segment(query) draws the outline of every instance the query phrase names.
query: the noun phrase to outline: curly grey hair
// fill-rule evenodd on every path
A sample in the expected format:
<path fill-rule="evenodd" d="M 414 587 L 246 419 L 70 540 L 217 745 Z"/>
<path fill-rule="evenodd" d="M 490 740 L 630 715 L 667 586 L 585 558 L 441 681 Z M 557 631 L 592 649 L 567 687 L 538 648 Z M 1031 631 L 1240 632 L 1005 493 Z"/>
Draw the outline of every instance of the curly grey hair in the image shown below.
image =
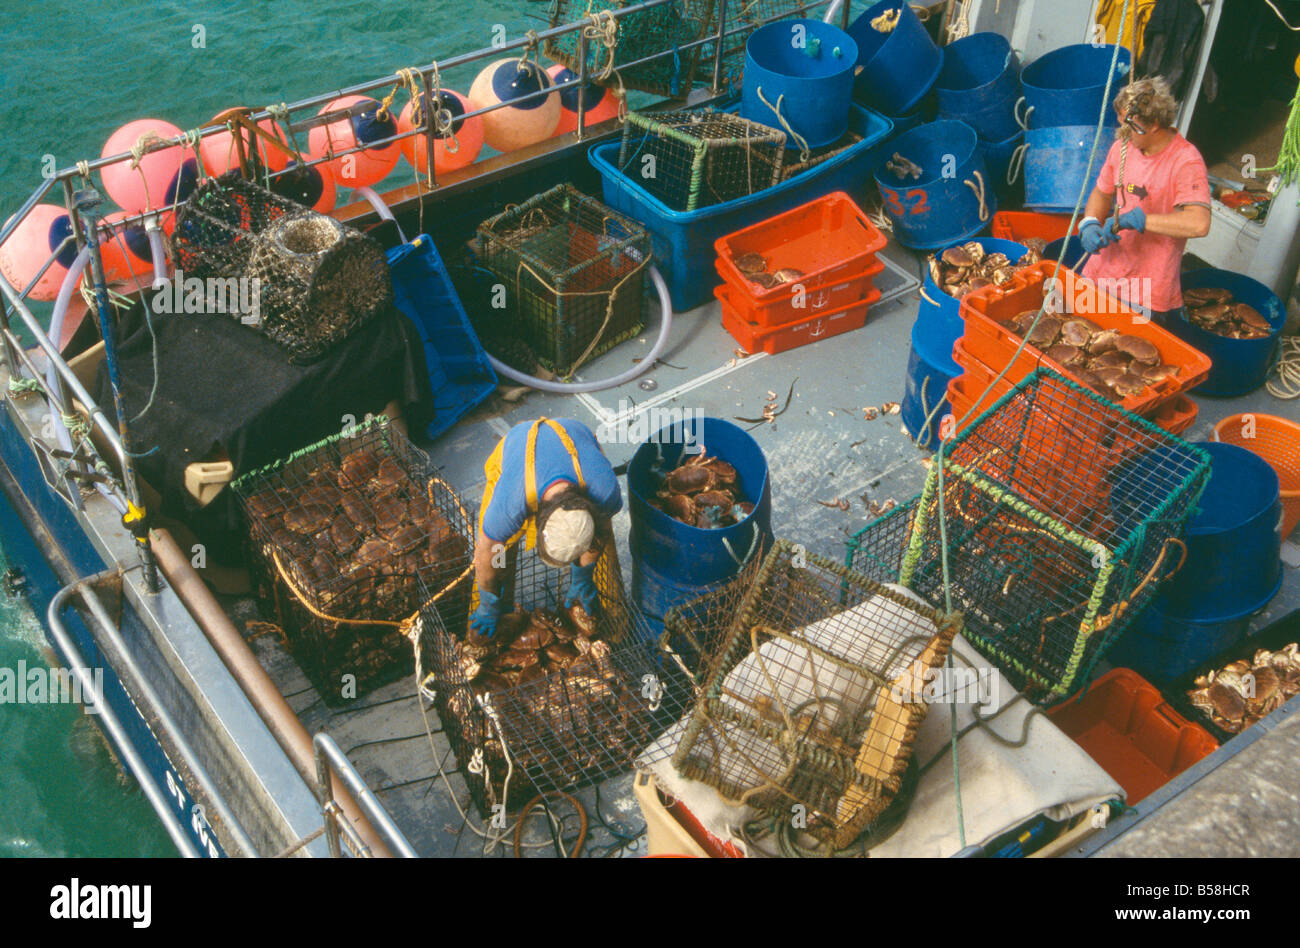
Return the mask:
<path fill-rule="evenodd" d="M 1144 125 L 1163 127 L 1173 126 L 1178 110 L 1178 104 L 1172 93 L 1168 82 L 1162 77 L 1157 76 L 1138 80 L 1122 88 L 1114 100 L 1113 105 L 1121 120 L 1131 113 Z M 1122 131 L 1127 131 L 1126 127 L 1122 126 Z"/>

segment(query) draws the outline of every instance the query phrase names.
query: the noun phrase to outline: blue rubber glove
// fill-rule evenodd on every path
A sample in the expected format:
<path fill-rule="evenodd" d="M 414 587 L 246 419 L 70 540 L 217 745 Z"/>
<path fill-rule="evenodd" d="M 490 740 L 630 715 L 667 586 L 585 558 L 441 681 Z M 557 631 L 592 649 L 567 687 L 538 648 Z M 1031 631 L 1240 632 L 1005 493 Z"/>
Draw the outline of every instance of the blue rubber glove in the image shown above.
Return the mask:
<path fill-rule="evenodd" d="M 1080 226 L 1079 236 L 1084 249 L 1087 253 L 1092 254 L 1098 253 L 1101 249 L 1118 240 L 1116 235 L 1094 218 L 1086 218 Z"/>
<path fill-rule="evenodd" d="M 504 611 L 504 606 L 499 596 L 487 590 L 479 588 L 479 604 L 470 620 L 470 628 L 473 633 L 484 638 L 490 638 L 494 636 L 497 627 L 497 623 Z"/>
<path fill-rule="evenodd" d="M 596 562 L 584 567 L 575 561 L 571 564 L 568 589 L 565 597 L 564 606 L 568 608 L 578 601 L 590 615 L 596 616 L 599 605 L 599 593 L 594 580 Z"/>
<path fill-rule="evenodd" d="M 1132 229 L 1140 233 L 1145 231 L 1146 215 L 1141 207 L 1135 207 L 1134 209 L 1120 214 L 1116 222 L 1115 226 L 1117 230 Z"/>

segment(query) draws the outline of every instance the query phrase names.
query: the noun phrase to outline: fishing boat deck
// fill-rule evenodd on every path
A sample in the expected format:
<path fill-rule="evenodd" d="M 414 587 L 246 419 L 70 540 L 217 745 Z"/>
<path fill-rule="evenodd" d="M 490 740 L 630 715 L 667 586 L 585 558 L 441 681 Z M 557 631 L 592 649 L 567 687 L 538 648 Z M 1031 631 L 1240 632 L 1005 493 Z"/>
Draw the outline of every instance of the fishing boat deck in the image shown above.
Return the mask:
<path fill-rule="evenodd" d="M 530 394 L 514 403 L 495 398 L 433 444 L 424 444 L 443 477 L 476 504 L 484 488 L 483 460 L 512 424 L 539 416 L 570 417 L 615 430 L 651 409 L 697 411 L 707 416 L 755 418 L 774 392 L 780 409 L 789 393 L 789 407 L 773 421 L 750 429 L 768 458 L 773 486 L 772 526 L 776 535 L 802 542 L 809 550 L 842 561 L 848 537 L 874 518 L 868 505 L 907 501 L 922 489 L 929 453 L 918 449 L 893 413 L 866 420 L 862 409 L 900 400 L 917 295 L 921 258 L 892 242 L 882 255 L 888 266 L 877 282 L 883 294 L 862 329 L 773 356 L 761 353 L 737 359 L 735 341 L 722 329 L 717 302 L 674 316 L 670 339 L 655 368 L 623 386 L 589 395 Z M 512 839 L 489 846 L 471 831 L 447 792 L 450 786 L 477 827 L 483 822 L 468 802 L 463 773 L 431 708 L 428 712 L 432 735 L 427 734 L 414 681 L 402 679 L 358 699 L 356 708 L 331 712 L 275 637 L 263 634 L 250 643 L 258 657 L 310 731 L 324 731 L 333 736 L 421 855 L 504 855 L 513 850 Z M 631 773 L 576 792 L 590 820 L 587 855 L 644 854 L 644 822 L 632 793 Z M 1206 439 L 1219 419 L 1240 411 L 1278 411 L 1274 398 L 1262 391 L 1239 399 L 1197 399 L 1201 414 L 1186 439 Z M 592 361 L 578 379 L 597 379 L 621 373 L 650 349 L 659 326 L 656 306 L 643 334 Z M 1300 605 L 1300 569 L 1286 568 L 1282 591 L 1254 621 L 1257 628 Z M 525 832 L 523 854 L 554 854 L 555 846 L 541 816 L 534 815 Z M 610 461 L 619 466 L 630 458 L 641 436 L 603 444 Z M 622 563 L 629 564 L 627 506 L 613 521 Z M 555 817 L 565 819 L 561 837 L 570 845 L 577 832 L 573 810 L 560 804 Z M 1289 760 L 1291 744 L 1266 740 L 1255 753 Z M 246 600 L 231 608 L 236 619 L 256 618 L 254 604 Z M 1138 813 L 1144 817 L 1153 807 L 1145 800 Z M 850 509 L 827 506 L 843 498 Z"/>

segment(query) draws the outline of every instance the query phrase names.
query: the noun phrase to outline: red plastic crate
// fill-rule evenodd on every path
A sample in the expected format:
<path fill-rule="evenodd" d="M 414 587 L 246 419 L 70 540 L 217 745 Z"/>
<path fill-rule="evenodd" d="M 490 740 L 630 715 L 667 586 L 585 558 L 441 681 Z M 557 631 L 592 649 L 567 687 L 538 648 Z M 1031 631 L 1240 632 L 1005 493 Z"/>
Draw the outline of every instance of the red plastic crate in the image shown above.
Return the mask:
<path fill-rule="evenodd" d="M 1128 805 L 1135 804 L 1219 747 L 1218 742 L 1203 727 L 1190 722 L 1164 700 L 1159 691 L 1133 670 L 1117 667 L 1096 681 L 1084 695 L 1046 710 L 1047 716 L 1124 788 Z"/>
<path fill-rule="evenodd" d="M 1180 434 L 1194 424 L 1199 411 L 1195 402 L 1185 394 L 1179 394 L 1155 406 L 1146 417 L 1171 434 Z M 998 371 L 972 356 L 966 351 L 963 338 L 959 338 L 954 345 L 953 358 L 964 369 L 966 374 L 975 384 L 970 393 L 974 395 L 984 390 L 997 377 Z M 1013 370 L 998 380 L 994 390 L 994 396 L 999 397 L 1023 379 L 1024 375 Z"/>
<path fill-rule="evenodd" d="M 1067 214 L 1063 215 L 1024 211 L 1000 211 L 993 216 L 991 227 L 991 236 L 1023 243 L 1026 239 L 1038 237 L 1049 242 L 1067 236 L 1071 215 Z"/>
<path fill-rule="evenodd" d="M 751 353 L 759 351 L 775 354 L 781 352 L 860 328 L 864 325 L 869 307 L 881 297 L 880 289 L 875 289 L 864 299 L 852 302 L 835 310 L 823 312 L 796 322 L 774 327 L 762 327 L 745 319 L 734 299 L 734 289 L 727 283 L 713 289 L 721 304 L 723 326 L 745 350 Z"/>
<path fill-rule="evenodd" d="M 798 281 L 804 288 L 800 307 L 796 305 L 796 293 L 790 290 L 775 298 L 760 300 L 750 292 L 757 286 L 746 281 L 741 286 L 718 264 L 719 275 L 730 288 L 732 299 L 739 303 L 739 308 L 748 313 L 747 320 L 765 328 L 772 328 L 803 320 L 819 312 L 833 310 L 867 298 L 874 290 L 874 278 L 884 270 L 884 264 L 873 257 L 871 265 L 865 271 L 847 277 L 841 282 L 816 288 L 810 286 L 804 281 Z"/>
<path fill-rule="evenodd" d="M 1143 390 L 1140 394 L 1122 399 L 1118 404 L 1126 410 L 1149 416 L 1155 407 L 1199 384 L 1208 376 L 1211 364 L 1208 357 L 1119 301 L 1106 296 L 1108 313 L 1100 313 L 1079 308 L 1078 304 L 1088 302 L 1075 296 L 1074 287 L 1095 284 L 1064 269 L 1060 278 L 1067 298 L 1074 298 L 1073 315 L 1085 317 L 1105 328 L 1112 328 L 1147 340 L 1157 347 L 1163 362 L 1180 367 L 1177 374 Z M 1018 285 L 1009 292 L 987 293 L 985 288 L 971 292 L 962 301 L 960 310 L 965 326 L 963 345 L 966 352 L 986 365 L 1005 365 L 1017 350 L 1021 338 L 1006 326 L 1019 312 L 1040 307 L 1042 300 L 1042 284 L 1057 268 L 1053 261 L 1043 261 L 1020 271 Z M 1023 378 L 1038 364 L 1078 382 L 1071 372 L 1029 344 L 1022 349 L 1009 376 Z M 1093 292 L 1094 301 L 1101 294 Z"/>
<path fill-rule="evenodd" d="M 850 301 L 852 289 L 844 288 L 845 283 L 858 282 L 865 273 L 878 273 L 876 255 L 888 241 L 846 193 L 837 191 L 716 240 L 714 245 L 717 252 L 716 269 L 723 279 L 755 302 L 753 320 L 766 327 L 802 319 L 807 313 L 790 305 L 793 294 L 786 285 L 765 289 L 749 281 L 734 264 L 735 257 L 754 252 L 766 258 L 769 272 L 788 267 L 804 272 L 800 282 L 811 301 L 815 291 L 834 288 L 836 298 L 822 303 L 822 308 Z M 861 300 L 872 289 L 859 286 Z"/>

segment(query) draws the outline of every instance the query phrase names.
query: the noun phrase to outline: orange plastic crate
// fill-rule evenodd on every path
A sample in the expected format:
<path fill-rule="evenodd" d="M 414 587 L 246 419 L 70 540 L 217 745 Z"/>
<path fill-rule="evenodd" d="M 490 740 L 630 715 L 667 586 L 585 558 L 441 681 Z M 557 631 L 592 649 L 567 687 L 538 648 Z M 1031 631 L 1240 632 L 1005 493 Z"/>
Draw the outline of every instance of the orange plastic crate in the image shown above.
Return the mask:
<path fill-rule="evenodd" d="M 775 327 L 762 327 L 744 318 L 744 310 L 739 307 L 734 299 L 734 289 L 726 283 L 713 289 L 721 304 L 723 326 L 747 352 L 765 351 L 771 355 L 860 328 L 864 325 L 870 305 L 880 298 L 880 289 L 875 289 L 864 299 L 852 302 L 835 310 L 825 311 L 799 321 Z"/>
<path fill-rule="evenodd" d="M 802 320 L 822 311 L 831 311 L 866 298 L 874 291 L 874 278 L 884 270 L 884 264 L 873 257 L 871 265 L 863 272 L 845 277 L 841 282 L 814 288 L 803 281 L 798 281 L 803 287 L 802 299 L 798 300 L 796 292 L 789 291 L 775 298 L 760 300 L 750 292 L 758 286 L 745 280 L 743 284 L 737 283 L 718 263 L 718 274 L 731 289 L 731 295 L 749 315 L 747 320 L 761 327 L 772 328 Z"/>
<path fill-rule="evenodd" d="M 860 295 L 851 298 L 852 288 L 843 287 L 845 283 L 860 283 L 864 273 L 878 274 L 876 254 L 887 245 L 887 238 L 873 225 L 856 203 L 845 192 L 835 192 L 716 240 L 716 269 L 722 278 L 754 301 L 752 320 L 765 327 L 804 319 L 807 313 L 790 305 L 793 294 L 785 285 L 764 289 L 746 279 L 733 261 L 746 253 L 756 253 L 766 258 L 769 272 L 785 268 L 796 268 L 805 274 L 799 281 L 811 302 L 817 290 L 834 290 L 834 299 L 824 298 L 820 308 L 842 305 L 853 298 L 861 301 L 872 288 L 857 286 Z"/>
<path fill-rule="evenodd" d="M 1199 409 L 1196 403 L 1186 394 L 1181 394 L 1158 407 L 1151 420 L 1165 430 L 1172 434 L 1181 434 L 1194 424 L 1199 414 Z"/>
<path fill-rule="evenodd" d="M 1063 215 L 1024 211 L 1000 211 L 993 216 L 991 227 L 991 236 L 1023 243 L 1026 239 L 1038 237 L 1049 242 L 1067 236 L 1071 215 L 1067 214 Z"/>
<path fill-rule="evenodd" d="M 1192 765 L 1215 751 L 1220 746 L 1211 734 L 1199 725 L 1190 722 L 1164 700 L 1159 691 L 1133 670 L 1117 667 L 1096 681 L 1084 695 L 1046 710 L 1047 716 L 1124 788 L 1128 805 L 1136 804 Z"/>
<path fill-rule="evenodd" d="M 1149 415 L 1156 406 L 1202 382 L 1209 374 L 1211 363 L 1208 357 L 1124 304 L 1105 296 L 1107 313 L 1096 312 L 1095 302 L 1102 293 L 1092 292 L 1093 305 L 1075 294 L 1076 288 L 1095 288 L 1095 284 L 1064 269 L 1059 278 L 1063 285 L 1063 292 L 1072 305 L 1072 315 L 1082 316 L 1105 328 L 1112 328 L 1147 340 L 1157 347 L 1163 362 L 1180 367 L 1177 374 L 1143 390 L 1140 394 L 1122 399 L 1118 404 L 1123 408 L 1141 415 Z M 1018 285 L 1009 292 L 988 293 L 986 288 L 972 292 L 963 299 L 960 311 L 965 324 L 963 343 L 966 352 L 986 365 L 1005 365 L 1017 350 L 1021 338 L 1006 326 L 1019 312 L 1040 307 L 1042 300 L 1042 284 L 1057 269 L 1054 261 L 1043 261 L 1017 273 Z M 1038 365 L 1078 382 L 1071 372 L 1030 345 L 1025 345 L 1009 376 L 1025 377 Z"/>

